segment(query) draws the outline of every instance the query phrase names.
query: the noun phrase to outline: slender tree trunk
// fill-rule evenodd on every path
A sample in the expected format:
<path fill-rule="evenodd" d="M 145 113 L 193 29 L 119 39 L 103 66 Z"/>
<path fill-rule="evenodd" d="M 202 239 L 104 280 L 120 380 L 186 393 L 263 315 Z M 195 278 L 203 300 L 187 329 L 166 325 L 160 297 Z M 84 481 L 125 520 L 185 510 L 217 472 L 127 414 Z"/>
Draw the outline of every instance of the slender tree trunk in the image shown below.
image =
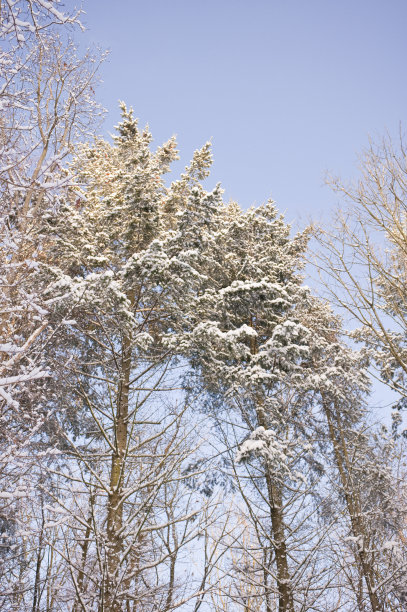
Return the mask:
<path fill-rule="evenodd" d="M 45 519 L 43 506 L 43 502 L 41 502 L 41 512 L 42 516 L 41 521 L 41 528 L 39 540 L 36 565 L 34 587 L 33 603 L 32 608 L 32 612 L 37 612 L 39 609 L 40 598 L 41 566 L 43 558 L 43 545 L 44 531 Z"/>
<path fill-rule="evenodd" d="M 89 499 L 89 512 L 83 545 L 82 546 L 81 567 L 78 573 L 78 577 L 77 582 L 79 595 L 74 605 L 72 612 L 79 612 L 83 607 L 80 601 L 80 597 L 83 593 L 84 589 L 85 569 L 90 539 L 94 506 L 96 494 L 91 492 Z"/>
<path fill-rule="evenodd" d="M 132 357 L 131 336 L 126 334 L 123 340 L 122 350 L 121 375 L 119 383 L 115 424 L 115 450 L 112 457 L 107 517 L 107 574 L 105 582 L 103 610 L 107 612 L 120 612 L 121 606 L 116 595 L 120 558 L 123 547 L 123 535 L 121 531 L 123 526 L 123 485 L 128 437 L 129 388 Z"/>
<path fill-rule="evenodd" d="M 275 549 L 277 572 L 277 579 L 279 595 L 279 612 L 294 612 L 293 597 L 287 555 L 282 507 L 282 497 L 281 490 L 276 486 L 271 484 L 269 475 L 268 478 L 268 491 L 270 503 L 273 537 Z"/>
<path fill-rule="evenodd" d="M 288 561 L 287 548 L 285 536 L 284 520 L 282 506 L 282 491 L 280 486 L 273 482 L 272 474 L 270 472 L 269 466 L 265 465 L 265 474 L 270 512 L 272 533 L 272 540 L 274 549 L 277 574 L 277 583 L 279 598 L 278 612 L 294 612 L 293 596 Z M 257 419 L 259 425 L 267 429 L 267 424 L 261 407 L 257 407 Z M 267 612 L 271 611 L 267 603 Z"/>
<path fill-rule="evenodd" d="M 177 546 L 178 542 L 175 523 L 167 529 L 172 530 L 172 534 L 174 545 L 175 550 L 170 556 L 169 580 L 168 587 L 166 602 L 164 609 L 165 612 L 169 611 L 171 609 L 173 598 L 175 586 L 175 570 L 177 555 Z M 169 534 L 168 536 L 168 542 L 169 540 Z"/>
<path fill-rule="evenodd" d="M 380 612 L 382 609 L 378 596 L 375 589 L 375 581 L 374 570 L 370 563 L 365 551 L 366 535 L 362 517 L 360 501 L 357 493 L 352 485 L 351 472 L 351 468 L 348 456 L 346 442 L 344 438 L 341 424 L 329 408 L 327 402 L 323 401 L 323 407 L 327 420 L 329 433 L 333 447 L 335 459 L 338 470 L 341 483 L 343 489 L 353 537 L 357 538 L 358 546 L 358 551 L 357 555 L 361 571 L 366 584 L 372 612 Z"/>

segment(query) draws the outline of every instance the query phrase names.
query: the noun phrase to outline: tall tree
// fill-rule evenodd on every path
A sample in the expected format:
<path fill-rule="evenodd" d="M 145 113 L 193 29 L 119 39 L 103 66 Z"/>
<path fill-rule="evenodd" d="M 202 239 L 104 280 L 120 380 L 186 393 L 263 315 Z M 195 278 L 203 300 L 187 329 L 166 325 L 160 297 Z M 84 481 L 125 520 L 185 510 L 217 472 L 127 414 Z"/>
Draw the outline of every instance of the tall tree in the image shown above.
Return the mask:
<path fill-rule="evenodd" d="M 45 297 L 53 304 L 52 316 L 65 321 L 55 333 L 49 353 L 55 378 L 65 389 L 65 398 L 57 400 L 54 406 L 62 442 L 60 447 L 70 466 L 63 476 L 66 482 L 80 483 L 77 512 L 71 514 L 65 552 L 59 548 L 59 555 L 70 555 L 69 567 L 78 610 L 88 606 L 111 610 L 171 610 L 179 605 L 178 578 L 175 566 L 182 548 L 196 536 L 198 507 L 207 504 L 197 493 L 185 486 L 195 474 L 187 466 L 197 460 L 192 428 L 184 421 L 188 406 L 182 397 L 180 375 L 175 368 L 175 352 L 165 341 L 165 336 L 175 336 L 174 311 L 170 297 L 171 283 L 177 279 L 171 270 L 159 275 L 152 251 L 159 246 L 173 223 L 175 200 L 183 202 L 199 174 L 203 174 L 210 161 L 208 147 L 196 154 L 191 166 L 174 186 L 166 188 L 163 177 L 178 154 L 173 139 L 152 153 L 150 132 L 139 129 L 131 111 L 122 104 L 122 118 L 112 145 L 97 138 L 94 144 L 81 147 L 71 169 L 77 179 L 65 204 L 55 215 L 49 214 L 41 231 L 50 247 L 38 278 L 43 284 Z M 175 272 L 179 263 L 174 260 L 169 262 Z M 182 596 L 192 598 L 193 590 Z"/>
<path fill-rule="evenodd" d="M 235 204 L 223 206 L 216 191 L 211 197 L 197 193 L 190 202 L 180 227 L 184 235 L 185 255 L 195 270 L 195 279 L 200 285 L 192 298 L 190 309 L 185 317 L 188 327 L 181 345 L 190 354 L 190 363 L 198 369 L 207 390 L 223 397 L 228 421 L 232 410 L 238 417 L 237 425 L 254 437 L 246 452 L 254 451 L 261 461 L 254 468 L 253 482 L 263 480 L 265 491 L 260 493 L 267 505 L 270 534 L 268 540 L 272 547 L 272 561 L 275 565 L 279 610 L 294 610 L 293 576 L 284 515 L 284 486 L 293 478 L 288 467 L 293 442 L 290 437 L 292 411 L 297 411 L 297 418 L 307 412 L 307 402 L 302 403 L 294 396 L 302 392 L 304 373 L 301 363 L 308 353 L 308 330 L 301 324 L 296 311 L 307 300 L 308 290 L 302 286 L 298 269 L 307 236 L 289 237 L 289 229 L 272 204 L 244 213 Z M 287 403 L 284 396 L 291 387 L 294 395 Z M 295 451 L 302 452 L 299 440 Z M 265 609 L 273 605 L 271 598 Z M 242 457 L 247 447 L 241 448 Z"/>
<path fill-rule="evenodd" d="M 309 506 L 322 495 L 323 474 L 331 469 L 324 458 L 329 440 L 332 469 L 339 479 L 347 504 L 345 509 L 351 525 L 350 538 L 364 538 L 365 544 L 356 549 L 357 564 L 363 584 L 362 600 L 368 599 L 373 610 L 379 610 L 386 599 L 386 588 L 380 592 L 386 559 L 367 551 L 374 538 L 376 552 L 386 540 L 384 525 L 381 534 L 374 534 L 373 516 L 389 501 L 389 483 L 379 489 L 378 482 L 390 476 L 384 465 L 381 473 L 368 451 L 372 438 L 363 433 L 366 410 L 364 398 L 368 389 L 365 358 L 342 344 L 340 324 L 324 303 L 312 297 L 308 288 L 304 287 L 299 273 L 307 235 L 290 238 L 289 229 L 272 204 L 244 213 L 235 205 L 222 205 L 219 190 L 210 195 L 196 191 L 179 223 L 185 259 L 194 271 L 182 287 L 182 303 L 187 312 L 184 316 L 184 337 L 179 346 L 187 355 L 216 408 L 212 412 L 223 430 L 226 452 L 239 445 L 238 460 L 246 460 L 246 474 L 234 472 L 261 550 L 270 550 L 269 561 L 257 561 L 263 574 L 263 593 L 265 610 L 272 609 L 276 592 L 280 610 L 294 610 L 297 604 L 307 609 L 334 604 L 327 594 L 337 569 L 326 564 L 323 556 L 327 551 L 328 529 L 317 536 L 316 514 Z M 351 459 L 345 467 L 346 456 L 365 456 L 366 481 L 371 480 L 370 492 L 360 490 L 360 479 L 352 475 L 356 467 Z M 189 288 L 190 305 L 186 306 Z M 355 606 L 355 598 L 348 605 Z"/>

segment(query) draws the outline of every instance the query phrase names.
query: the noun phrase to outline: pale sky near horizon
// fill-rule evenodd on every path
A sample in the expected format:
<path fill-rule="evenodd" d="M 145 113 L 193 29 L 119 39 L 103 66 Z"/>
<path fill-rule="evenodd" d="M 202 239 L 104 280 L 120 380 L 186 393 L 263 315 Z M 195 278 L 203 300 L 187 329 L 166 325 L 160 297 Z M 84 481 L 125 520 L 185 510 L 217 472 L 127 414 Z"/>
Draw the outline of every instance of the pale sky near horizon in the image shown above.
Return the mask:
<path fill-rule="evenodd" d="M 156 145 L 176 133 L 182 160 L 174 170 L 174 177 L 189 160 L 194 150 L 211 138 L 213 146 L 214 164 L 208 188 L 221 181 L 226 199 L 233 198 L 244 207 L 261 203 L 271 196 L 289 220 L 302 227 L 311 218 L 327 218 L 337 199 L 323 183 L 327 170 L 348 179 L 357 174 L 358 155 L 368 143 L 369 136 L 377 140 L 387 131 L 398 134 L 400 122 L 405 124 L 407 85 L 403 65 L 407 56 L 407 0 L 251 0 L 121 0 L 112 5 L 111 0 L 86 0 L 84 22 L 88 29 L 84 36 L 86 42 L 110 49 L 111 53 L 101 72 L 103 82 L 97 95 L 109 112 L 105 122 L 105 131 L 110 133 L 118 118 L 118 99 L 133 107 L 142 125 L 148 122 Z"/>

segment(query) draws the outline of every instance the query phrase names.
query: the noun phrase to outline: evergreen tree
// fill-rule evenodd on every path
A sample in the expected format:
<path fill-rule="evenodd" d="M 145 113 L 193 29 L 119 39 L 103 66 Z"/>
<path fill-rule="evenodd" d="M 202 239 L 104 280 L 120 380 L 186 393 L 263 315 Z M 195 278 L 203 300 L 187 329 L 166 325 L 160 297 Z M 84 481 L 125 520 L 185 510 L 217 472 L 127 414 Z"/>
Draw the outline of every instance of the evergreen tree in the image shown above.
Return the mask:
<path fill-rule="evenodd" d="M 203 173 L 210 160 L 208 154 L 198 151 L 191 167 L 174 187 L 166 188 L 162 178 L 178 155 L 173 138 L 154 153 L 150 151 L 151 137 L 147 129 L 140 131 L 131 111 L 122 104 L 122 117 L 113 144 L 99 140 L 80 149 L 70 169 L 77 179 L 65 204 L 56 215 L 50 214 L 42 231 L 50 247 L 39 277 L 48 300 L 53 303 L 52 316 L 65 322 L 56 330 L 50 356 L 55 380 L 65 388 L 65 398 L 54 403 L 61 440 L 60 448 L 70 467 L 64 470 L 64 479 L 78 487 L 74 509 L 70 513 L 67 546 L 57 551 L 71 559 L 69 565 L 76 607 L 116 610 L 135 608 L 169 610 L 177 606 L 177 574 L 175 564 L 182 548 L 197 532 L 196 518 L 201 496 L 185 486 L 194 473 L 186 469 L 194 454 L 193 427 L 184 421 L 188 406 L 176 390 L 181 385 L 175 367 L 175 352 L 163 339 L 175 334 L 169 297 L 173 276 L 158 271 L 159 248 L 174 219 L 174 199 L 180 200 L 195 181 L 194 172 Z"/>

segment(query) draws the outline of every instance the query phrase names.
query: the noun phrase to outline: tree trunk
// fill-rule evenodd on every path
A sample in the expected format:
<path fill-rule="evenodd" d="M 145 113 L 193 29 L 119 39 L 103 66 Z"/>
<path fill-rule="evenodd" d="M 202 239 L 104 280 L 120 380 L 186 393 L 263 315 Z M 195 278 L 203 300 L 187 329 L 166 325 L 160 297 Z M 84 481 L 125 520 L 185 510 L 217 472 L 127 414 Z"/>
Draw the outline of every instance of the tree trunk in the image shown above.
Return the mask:
<path fill-rule="evenodd" d="M 269 467 L 265 464 L 265 475 L 267 487 L 272 529 L 272 540 L 274 549 L 277 572 L 277 583 L 279 598 L 278 612 L 294 612 L 293 596 L 288 563 L 287 547 L 285 537 L 284 521 L 282 507 L 282 494 L 281 487 L 274 483 Z M 257 419 L 259 425 L 267 429 L 267 424 L 262 410 L 259 406 L 257 409 Z"/>
<path fill-rule="evenodd" d="M 282 507 L 282 494 L 281 487 L 274 483 L 269 467 L 265 462 L 265 472 L 271 520 L 272 536 L 272 541 L 274 549 L 277 572 L 277 583 L 279 598 L 279 612 L 294 612 L 293 596 L 288 563 L 283 514 Z M 268 429 L 268 424 L 265 417 L 262 398 L 257 398 L 256 414 L 258 425 Z M 256 337 L 252 337 L 250 349 L 252 354 L 256 354 L 258 349 Z M 256 328 L 255 319 L 251 317 L 249 323 L 250 327 Z M 266 599 L 267 612 L 269 612 L 268 596 Z"/>
<path fill-rule="evenodd" d="M 288 563 L 282 507 L 282 496 L 281 489 L 273 483 L 267 467 L 267 471 L 266 478 L 270 508 L 271 521 L 272 527 L 272 537 L 274 548 L 277 571 L 277 582 L 279 597 L 279 612 L 294 612 L 293 597 Z"/>
<path fill-rule="evenodd" d="M 123 485 L 128 437 L 129 388 L 132 359 L 131 336 L 127 334 L 123 338 L 121 369 L 117 400 L 117 407 L 115 423 L 115 450 L 112 456 L 109 493 L 108 498 L 107 527 L 107 573 L 104 590 L 104 603 L 103 610 L 107 612 L 117 612 L 121 611 L 121 605 L 117 598 L 118 578 L 120 558 L 123 547 L 123 535 L 121 531 L 123 526 Z"/>
<path fill-rule="evenodd" d="M 338 470 L 341 483 L 343 489 L 353 537 L 358 539 L 358 559 L 360 568 L 367 587 L 372 612 L 380 612 L 382 609 L 375 588 L 375 584 L 374 569 L 371 565 L 365 551 L 366 535 L 361 514 L 361 510 L 360 501 L 357 494 L 352 485 L 351 474 L 351 467 L 349 463 L 347 448 L 342 429 L 339 419 L 335 417 L 325 401 L 323 401 L 323 407 L 327 420 L 329 433 L 333 447 L 335 459 Z M 339 441 L 337 434 L 339 434 Z"/>
<path fill-rule="evenodd" d="M 91 492 L 89 499 L 89 513 L 82 548 L 81 567 L 78 573 L 77 584 L 78 591 L 78 595 L 73 608 L 73 612 L 79 612 L 83 607 L 80 598 L 84 591 L 85 570 L 92 526 L 95 499 L 97 494 Z"/>
<path fill-rule="evenodd" d="M 41 566 L 44 554 L 43 545 L 44 534 L 45 518 L 44 514 L 43 501 L 41 501 L 41 529 L 39 538 L 35 574 L 34 588 L 33 599 L 32 612 L 36 612 L 39 610 L 41 591 L 40 587 L 41 579 Z"/>

